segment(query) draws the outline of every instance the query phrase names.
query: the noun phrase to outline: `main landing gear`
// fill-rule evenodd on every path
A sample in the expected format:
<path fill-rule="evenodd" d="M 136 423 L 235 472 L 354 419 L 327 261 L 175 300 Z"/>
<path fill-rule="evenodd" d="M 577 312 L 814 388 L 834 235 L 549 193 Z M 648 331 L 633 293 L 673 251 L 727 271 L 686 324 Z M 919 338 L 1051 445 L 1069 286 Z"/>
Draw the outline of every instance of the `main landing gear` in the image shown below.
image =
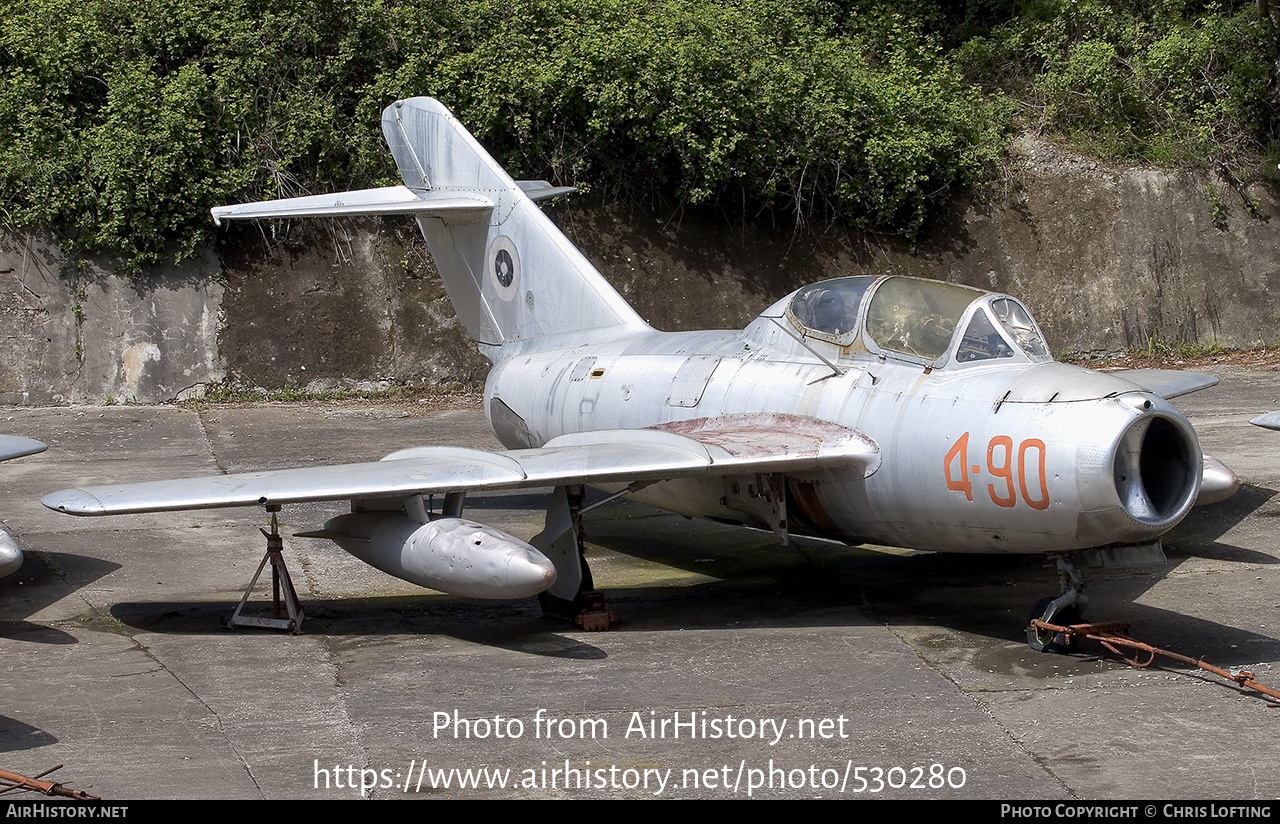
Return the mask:
<path fill-rule="evenodd" d="M 609 609 L 602 594 L 594 590 L 594 584 L 584 551 L 581 514 L 590 507 L 583 507 L 585 489 L 580 485 L 555 487 L 549 503 L 544 531 L 532 539 L 531 543 L 555 564 L 557 578 L 552 587 L 538 596 L 545 617 L 572 620 L 586 631 L 604 631 L 619 620 L 618 615 Z"/>

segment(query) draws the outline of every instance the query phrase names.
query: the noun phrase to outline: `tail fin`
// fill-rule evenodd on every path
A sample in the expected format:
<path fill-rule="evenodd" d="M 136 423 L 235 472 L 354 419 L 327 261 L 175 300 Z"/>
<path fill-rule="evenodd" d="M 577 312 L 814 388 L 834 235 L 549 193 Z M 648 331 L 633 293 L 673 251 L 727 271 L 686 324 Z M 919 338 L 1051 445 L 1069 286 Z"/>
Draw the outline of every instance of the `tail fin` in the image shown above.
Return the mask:
<path fill-rule="evenodd" d="M 592 338 L 620 336 L 648 329 L 647 325 L 533 202 L 571 190 L 553 188 L 544 181 L 514 181 L 438 100 L 415 98 L 396 102 L 383 111 L 382 128 L 405 185 L 393 187 L 214 208 L 214 220 L 357 214 L 414 214 L 460 320 L 475 342 L 492 345 L 561 334 L 592 331 Z"/>

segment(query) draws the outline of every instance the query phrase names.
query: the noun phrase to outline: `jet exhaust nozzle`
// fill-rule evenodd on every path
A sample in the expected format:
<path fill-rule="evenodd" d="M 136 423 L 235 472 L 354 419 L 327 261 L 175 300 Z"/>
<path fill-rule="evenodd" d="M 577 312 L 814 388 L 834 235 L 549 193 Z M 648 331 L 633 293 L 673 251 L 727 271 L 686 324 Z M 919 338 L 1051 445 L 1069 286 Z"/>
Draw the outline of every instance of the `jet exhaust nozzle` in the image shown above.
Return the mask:
<path fill-rule="evenodd" d="M 348 513 L 329 520 L 322 531 L 307 537 L 328 537 L 351 554 L 380 570 L 414 584 L 460 596 L 487 599 L 516 599 L 535 595 L 549 588 L 555 581 L 555 569 L 550 560 L 532 546 L 495 528 L 462 518 L 439 518 L 423 525 L 399 512 Z"/>

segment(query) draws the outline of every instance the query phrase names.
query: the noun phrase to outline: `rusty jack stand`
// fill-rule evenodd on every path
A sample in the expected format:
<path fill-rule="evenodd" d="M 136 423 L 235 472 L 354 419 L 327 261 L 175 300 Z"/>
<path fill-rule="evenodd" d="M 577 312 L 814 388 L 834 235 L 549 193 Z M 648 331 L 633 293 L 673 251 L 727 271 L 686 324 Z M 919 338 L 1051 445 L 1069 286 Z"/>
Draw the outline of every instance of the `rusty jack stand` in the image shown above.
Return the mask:
<path fill-rule="evenodd" d="M 281 505 L 276 504 L 265 507 L 271 514 L 271 531 L 260 530 L 267 539 L 266 553 L 235 611 L 225 622 L 229 628 L 248 627 L 287 630 L 294 634 L 299 634 L 306 614 L 300 604 L 283 558 L 283 540 L 279 533 L 277 515 Z M 255 586 L 269 560 L 272 566 L 273 602 L 271 618 L 246 616 L 241 615 Z M 288 614 L 288 618 L 281 617 L 281 605 L 282 595 Z"/>

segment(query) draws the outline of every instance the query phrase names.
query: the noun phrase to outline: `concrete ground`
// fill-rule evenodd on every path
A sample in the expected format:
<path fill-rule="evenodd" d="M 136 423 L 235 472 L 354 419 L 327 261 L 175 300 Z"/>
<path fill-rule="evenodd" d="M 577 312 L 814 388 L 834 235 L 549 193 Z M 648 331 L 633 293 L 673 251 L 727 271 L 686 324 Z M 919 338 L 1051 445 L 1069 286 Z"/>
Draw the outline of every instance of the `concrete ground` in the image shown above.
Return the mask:
<path fill-rule="evenodd" d="M 428 593 L 368 568 L 326 541 L 293 538 L 344 507 L 315 505 L 285 509 L 286 554 L 308 614 L 304 635 L 221 628 L 262 556 L 265 515 L 251 509 L 75 520 L 43 509 L 39 496 L 69 486 L 368 460 L 409 444 L 445 443 L 497 447 L 478 412 L 370 404 L 334 406 L 14 408 L 3 416 L 2 431 L 45 439 L 48 452 L 0 466 L 5 523 L 29 554 L 22 570 L 0 583 L 0 767 L 31 775 L 60 762 L 59 781 L 106 798 L 597 797 L 802 797 L 847 795 L 899 798 L 1104 799 L 1254 799 L 1280 796 L 1280 767 L 1269 700 L 1183 666 L 1134 671 L 1088 644 L 1074 657 L 1037 654 L 1024 645 L 1023 628 L 1031 603 L 1056 589 L 1056 577 L 1039 559 L 880 553 L 803 541 L 783 550 L 771 536 L 686 520 L 630 504 L 607 505 L 588 514 L 587 535 L 595 579 L 625 621 L 609 633 L 587 633 L 542 619 L 535 602 L 474 602 Z M 1235 367 L 1220 371 L 1223 385 L 1182 399 L 1206 446 L 1249 483 L 1232 501 L 1197 510 L 1166 542 L 1168 567 L 1092 573 L 1090 618 L 1129 621 L 1137 638 L 1280 684 L 1280 504 L 1280 434 L 1249 427 L 1246 418 L 1280 406 L 1276 372 Z M 539 531 L 541 495 L 523 493 L 469 498 L 468 515 L 524 537 Z"/>

